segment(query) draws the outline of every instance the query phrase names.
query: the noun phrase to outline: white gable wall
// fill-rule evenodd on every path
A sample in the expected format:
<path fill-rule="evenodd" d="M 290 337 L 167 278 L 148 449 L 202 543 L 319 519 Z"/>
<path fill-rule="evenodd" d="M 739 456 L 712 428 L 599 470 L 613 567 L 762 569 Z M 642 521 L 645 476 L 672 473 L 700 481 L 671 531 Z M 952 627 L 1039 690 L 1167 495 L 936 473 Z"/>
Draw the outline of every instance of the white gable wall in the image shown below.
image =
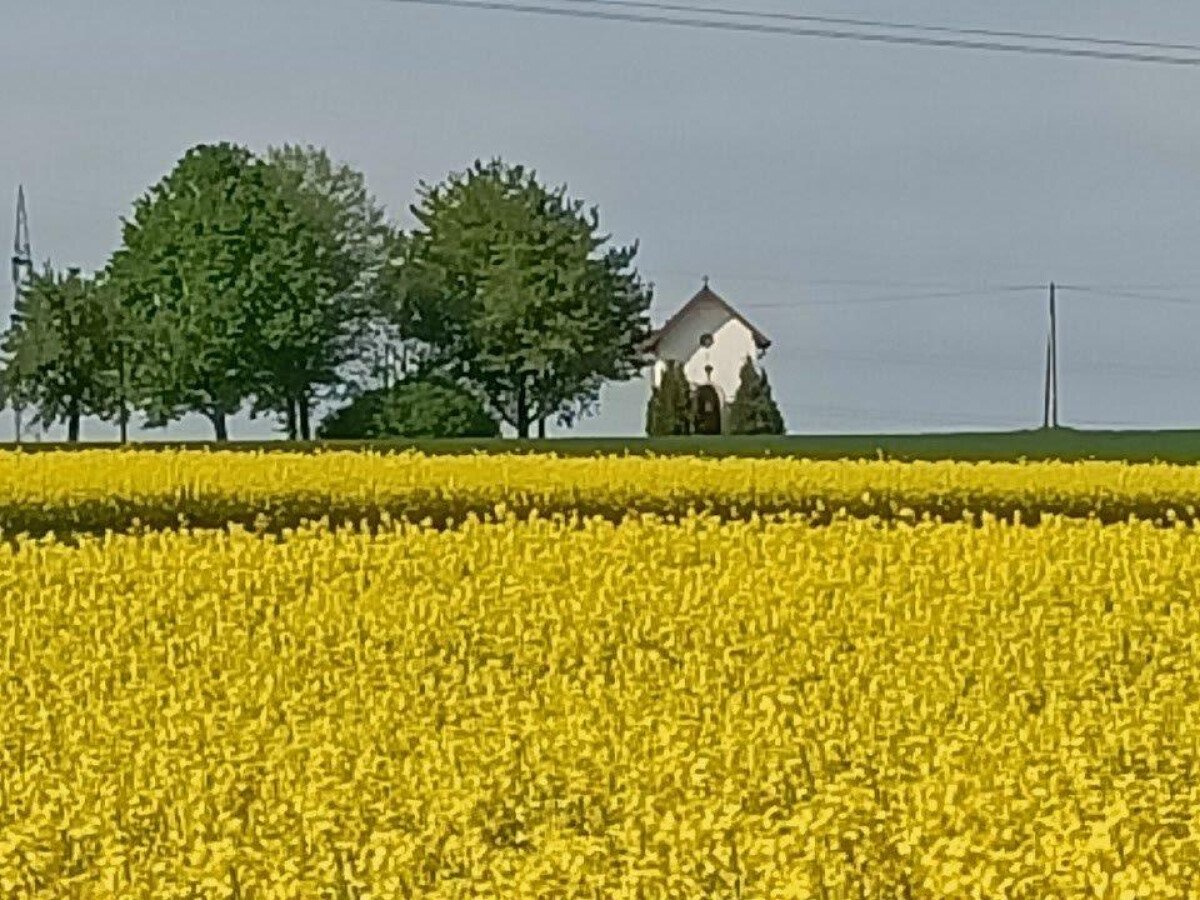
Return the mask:
<path fill-rule="evenodd" d="M 733 400 L 739 381 L 739 372 L 747 356 L 757 361 L 758 351 L 751 330 L 719 304 L 706 303 L 695 306 L 684 318 L 673 325 L 670 331 L 663 335 L 656 349 L 657 360 L 654 367 L 653 382 L 657 387 L 668 360 L 683 362 L 686 378 L 694 385 L 711 383 L 705 367 L 712 365 L 711 382 L 721 395 L 724 404 Z M 700 347 L 700 337 L 706 333 L 713 334 L 713 345 L 709 348 Z"/>

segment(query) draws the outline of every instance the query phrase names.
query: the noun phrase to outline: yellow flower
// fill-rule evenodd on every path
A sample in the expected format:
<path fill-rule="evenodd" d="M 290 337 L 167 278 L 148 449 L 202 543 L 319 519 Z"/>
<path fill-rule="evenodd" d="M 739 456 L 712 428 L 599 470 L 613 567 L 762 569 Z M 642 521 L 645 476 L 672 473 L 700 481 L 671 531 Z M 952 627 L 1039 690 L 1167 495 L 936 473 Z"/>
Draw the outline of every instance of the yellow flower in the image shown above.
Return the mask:
<path fill-rule="evenodd" d="M 1168 466 L 982 466 L 631 459 L 89 452 L 0 456 L 0 514 L 6 522 L 56 523 L 56 537 L 16 537 L 0 545 L 0 892 L 5 896 L 414 896 L 843 896 L 1185 897 L 1200 862 L 1197 784 L 1200 531 L 1192 524 L 1161 527 L 1129 513 L 1196 509 L 1200 474 Z M 88 535 L 107 526 L 122 532 L 135 514 L 158 531 Z M 1093 519 L 1054 516 L 1079 504 L 1103 511 Z M 195 528 L 172 528 L 183 503 Z M 299 524 L 323 516 L 353 525 Z"/>

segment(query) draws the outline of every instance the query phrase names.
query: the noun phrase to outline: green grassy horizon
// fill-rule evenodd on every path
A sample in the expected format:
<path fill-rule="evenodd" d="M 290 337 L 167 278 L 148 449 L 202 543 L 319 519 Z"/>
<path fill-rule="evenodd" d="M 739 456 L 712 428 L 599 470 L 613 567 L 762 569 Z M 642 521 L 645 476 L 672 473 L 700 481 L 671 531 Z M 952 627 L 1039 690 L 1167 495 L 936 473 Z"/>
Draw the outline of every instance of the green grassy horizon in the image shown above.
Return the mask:
<path fill-rule="evenodd" d="M 141 440 L 130 444 L 131 448 L 148 450 L 179 449 L 216 449 L 309 452 L 320 449 L 369 449 L 385 453 L 414 449 L 433 454 L 454 454 L 482 452 L 552 453 L 575 456 L 623 454 L 692 455 L 708 457 L 786 457 L 919 460 L 1003 461 L 1056 459 L 1070 461 L 1091 459 L 1142 462 L 1200 463 L 1200 429 L 1156 430 L 1092 430 L 1060 428 L 1011 431 L 860 435 L 804 435 L 737 437 L 630 438 L 559 437 L 543 439 L 441 439 L 291 442 L 283 440 L 231 441 L 222 445 L 212 441 Z M 30 452 L 118 447 L 115 441 L 72 444 L 61 442 L 23 443 L 19 449 Z M 18 446 L 10 442 L 0 445 L 0 449 L 13 450 Z"/>

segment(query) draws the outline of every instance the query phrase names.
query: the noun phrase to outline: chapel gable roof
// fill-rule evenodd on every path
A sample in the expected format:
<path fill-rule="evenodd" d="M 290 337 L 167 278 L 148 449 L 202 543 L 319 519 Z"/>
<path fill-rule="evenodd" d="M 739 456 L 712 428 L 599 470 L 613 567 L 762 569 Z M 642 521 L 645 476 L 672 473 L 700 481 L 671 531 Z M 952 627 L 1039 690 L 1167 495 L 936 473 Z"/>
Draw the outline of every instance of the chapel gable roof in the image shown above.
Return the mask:
<path fill-rule="evenodd" d="M 770 339 L 751 323 L 721 296 L 711 289 L 706 278 L 704 285 L 689 301 L 664 323 L 662 327 L 653 332 L 643 346 L 645 351 L 653 351 L 665 335 L 687 318 L 691 311 L 702 305 L 714 304 L 726 311 L 729 315 L 745 326 L 751 333 L 757 347 L 761 350 L 767 349 L 771 343 Z"/>

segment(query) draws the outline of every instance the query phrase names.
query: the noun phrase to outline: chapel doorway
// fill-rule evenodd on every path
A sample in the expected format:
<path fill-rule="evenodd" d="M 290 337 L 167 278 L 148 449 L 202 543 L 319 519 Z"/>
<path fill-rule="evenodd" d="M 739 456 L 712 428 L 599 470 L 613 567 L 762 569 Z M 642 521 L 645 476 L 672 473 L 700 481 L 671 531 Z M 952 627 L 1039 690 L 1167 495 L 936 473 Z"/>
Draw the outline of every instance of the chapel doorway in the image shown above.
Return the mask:
<path fill-rule="evenodd" d="M 719 395 L 713 385 L 702 385 L 696 389 L 695 400 L 696 405 L 695 432 L 699 435 L 721 435 L 721 405 Z"/>

